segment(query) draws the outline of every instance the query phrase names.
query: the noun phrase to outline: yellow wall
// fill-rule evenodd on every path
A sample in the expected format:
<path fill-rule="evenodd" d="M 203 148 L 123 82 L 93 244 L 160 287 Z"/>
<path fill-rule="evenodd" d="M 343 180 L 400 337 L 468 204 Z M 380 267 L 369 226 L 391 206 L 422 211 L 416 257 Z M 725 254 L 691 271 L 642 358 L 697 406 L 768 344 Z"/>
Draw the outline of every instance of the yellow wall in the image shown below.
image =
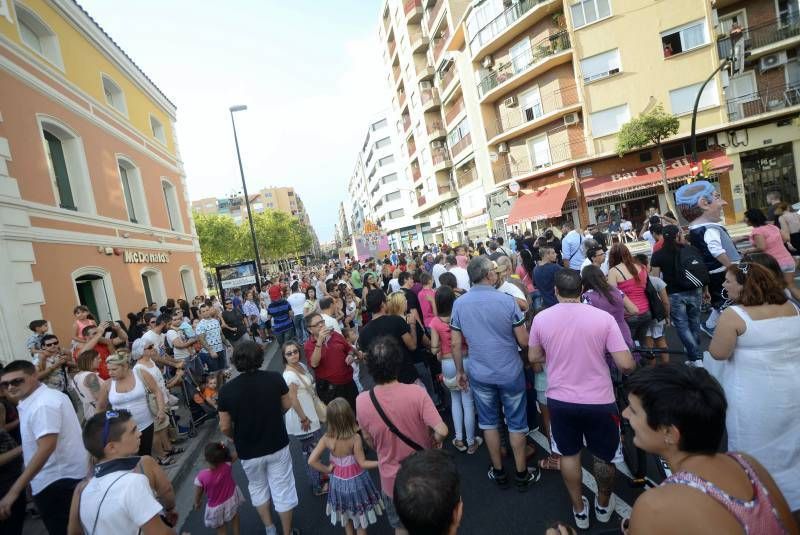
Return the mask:
<path fill-rule="evenodd" d="M 128 114 L 127 121 L 146 138 L 156 143 L 160 143 L 153 135 L 150 123 L 150 113 L 163 125 L 168 151 L 174 155 L 173 125 L 170 116 L 111 61 L 100 49 L 47 2 L 43 0 L 25 0 L 22 4 L 35 13 L 57 34 L 64 67 L 63 73 L 66 78 L 97 101 L 103 104 L 117 117 L 124 121 L 125 117 L 107 104 L 102 85 L 101 73 L 105 73 L 114 80 L 124 93 Z M 5 18 L 0 17 L 0 33 L 29 51 L 28 47 L 22 43 L 16 23 L 16 14 L 14 14 L 14 24 L 9 24 Z M 53 66 L 35 52 L 31 51 L 42 63 Z M 14 0 L 9 0 L 9 4 L 14 6 Z"/>

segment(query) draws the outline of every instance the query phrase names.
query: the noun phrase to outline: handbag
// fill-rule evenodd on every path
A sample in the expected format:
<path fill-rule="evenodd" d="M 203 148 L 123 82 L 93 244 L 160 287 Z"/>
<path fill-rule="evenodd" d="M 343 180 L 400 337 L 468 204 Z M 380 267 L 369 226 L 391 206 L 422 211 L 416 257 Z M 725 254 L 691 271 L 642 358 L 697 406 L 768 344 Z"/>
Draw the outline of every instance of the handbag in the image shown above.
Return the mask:
<path fill-rule="evenodd" d="M 372 403 L 379 415 L 390 431 L 394 434 L 407 445 L 416 451 L 422 451 L 424 448 L 401 432 L 388 418 L 378 401 L 373 388 L 369 392 Z"/>
<path fill-rule="evenodd" d="M 296 374 L 300 380 L 303 384 L 305 389 L 310 393 L 318 419 L 320 423 L 326 423 L 327 419 L 327 407 L 325 403 L 319 398 L 316 392 L 306 380 L 300 375 Z"/>
<path fill-rule="evenodd" d="M 648 276 L 646 281 L 645 292 L 652 317 L 655 321 L 661 321 L 666 319 L 666 311 L 663 303 L 661 300 L 659 293 L 652 284 Z"/>
<path fill-rule="evenodd" d="M 147 384 L 143 379 L 141 374 L 141 370 L 136 370 L 134 367 L 134 371 L 141 382 L 145 390 L 148 408 L 154 419 L 154 432 L 160 431 L 169 426 L 169 419 L 164 417 L 163 421 L 159 421 L 158 417 L 159 413 L 157 398 L 154 392 L 150 390 Z"/>

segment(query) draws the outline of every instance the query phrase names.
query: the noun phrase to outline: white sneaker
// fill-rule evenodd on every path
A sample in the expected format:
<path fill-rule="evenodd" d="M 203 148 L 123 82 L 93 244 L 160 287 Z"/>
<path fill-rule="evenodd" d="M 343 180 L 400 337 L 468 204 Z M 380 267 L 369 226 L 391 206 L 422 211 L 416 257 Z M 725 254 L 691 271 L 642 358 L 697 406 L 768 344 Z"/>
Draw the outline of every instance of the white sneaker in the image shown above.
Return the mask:
<path fill-rule="evenodd" d="M 573 515 L 576 525 L 579 529 L 584 530 L 588 529 L 590 525 L 589 514 L 589 503 L 586 497 L 582 496 L 583 510 L 579 512 L 575 512 L 573 509 Z"/>
<path fill-rule="evenodd" d="M 704 365 L 702 360 L 687 360 L 686 362 L 685 360 L 685 365 L 698 368 L 704 368 Z"/>
<path fill-rule="evenodd" d="M 606 507 L 602 507 L 599 505 L 596 496 L 594 501 L 595 515 L 597 520 L 602 523 L 606 523 L 610 520 L 613 515 L 615 506 L 615 496 L 612 494 L 610 498 L 609 503 Z"/>

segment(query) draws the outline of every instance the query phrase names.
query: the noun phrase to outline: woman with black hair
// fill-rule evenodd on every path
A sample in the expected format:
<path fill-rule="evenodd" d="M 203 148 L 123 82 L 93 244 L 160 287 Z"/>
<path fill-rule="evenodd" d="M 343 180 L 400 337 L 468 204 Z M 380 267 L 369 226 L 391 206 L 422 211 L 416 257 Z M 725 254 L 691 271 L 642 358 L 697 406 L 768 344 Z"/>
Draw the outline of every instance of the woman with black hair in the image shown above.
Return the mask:
<path fill-rule="evenodd" d="M 783 278 L 790 291 L 796 298 L 800 298 L 800 291 L 795 285 L 795 261 L 785 246 L 783 237 L 779 228 L 767 222 L 767 218 L 761 210 L 754 208 L 745 211 L 745 221 L 753 228 L 749 237 L 752 247 L 748 252 L 762 252 L 773 256 L 777 261 L 783 274 Z"/>
<path fill-rule="evenodd" d="M 583 287 L 582 302 L 609 313 L 616 321 L 629 348 L 633 349 L 634 345 L 629 326 L 625 319 L 626 312 L 630 315 L 638 315 L 638 307 L 619 289 L 611 286 L 599 266 L 591 264 L 584 267 L 581 275 Z"/>

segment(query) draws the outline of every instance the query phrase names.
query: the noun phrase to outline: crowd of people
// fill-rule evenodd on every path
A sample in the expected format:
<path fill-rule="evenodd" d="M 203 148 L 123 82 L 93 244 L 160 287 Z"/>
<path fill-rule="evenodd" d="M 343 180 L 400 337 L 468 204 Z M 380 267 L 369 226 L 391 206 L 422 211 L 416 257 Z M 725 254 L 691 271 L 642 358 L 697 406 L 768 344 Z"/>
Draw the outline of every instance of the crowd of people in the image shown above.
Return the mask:
<path fill-rule="evenodd" d="M 129 316 L 129 324 L 95 321 L 85 307 L 76 307 L 69 349 L 49 332 L 47 320 L 30 323 L 29 358 L 12 361 L 0 373 L 2 408 L 0 436 L 0 520 L 4 533 L 21 533 L 28 491 L 50 533 L 170 533 L 177 520 L 174 494 L 164 470 L 183 452 L 176 444 L 186 432 L 174 407 L 186 403 L 191 426 L 216 417 L 227 442 L 205 445 L 206 468 L 194 477 L 196 509 L 205 503 L 204 524 L 210 529 L 239 531 L 238 512 L 246 501 L 232 474 L 231 464 L 238 461 L 246 474 L 249 498 L 269 534 L 277 533 L 276 512 L 284 535 L 294 533 L 304 522 L 292 515 L 299 501 L 289 444 L 295 443 L 305 461 L 305 485 L 324 500 L 329 520 L 349 533 L 362 533 L 385 517 L 396 533 L 457 533 L 465 508 L 481 505 L 462 503 L 457 455 L 487 455 L 486 483 L 526 493 L 548 472 L 560 472 L 574 516 L 547 531 L 559 534 L 612 522 L 621 416 L 631 422 L 636 446 L 664 458 L 673 473 L 659 487 L 643 492 L 620 527 L 624 533 L 798 533 L 800 506 L 800 400 L 795 393 L 800 363 L 800 305 L 794 279 L 797 252 L 788 208 L 776 216 L 751 209 L 745 217 L 753 229 L 749 247 L 739 248 L 719 222 L 724 203 L 711 183 L 696 180 L 675 192 L 679 217 L 651 213 L 640 234 L 650 243 L 651 254 L 632 254 L 624 240 L 567 223 L 561 228 L 453 246 L 437 245 L 360 261 L 349 257 L 314 267 L 297 267 L 250 288 L 234 289 L 221 296 L 156 304 Z M 665 354 L 653 365 L 643 348 L 667 349 L 667 330 L 674 329 L 688 358 L 673 364 Z M 597 488 L 592 503 L 583 492 L 581 454 L 587 450 Z M 264 370 L 265 347 L 278 345 L 283 373 Z M 613 377 L 626 376 L 627 408 L 620 416 Z M 550 451 L 538 456 L 530 431 L 538 427 L 547 438 Z M 369 475 L 377 468 L 379 485 Z"/>

